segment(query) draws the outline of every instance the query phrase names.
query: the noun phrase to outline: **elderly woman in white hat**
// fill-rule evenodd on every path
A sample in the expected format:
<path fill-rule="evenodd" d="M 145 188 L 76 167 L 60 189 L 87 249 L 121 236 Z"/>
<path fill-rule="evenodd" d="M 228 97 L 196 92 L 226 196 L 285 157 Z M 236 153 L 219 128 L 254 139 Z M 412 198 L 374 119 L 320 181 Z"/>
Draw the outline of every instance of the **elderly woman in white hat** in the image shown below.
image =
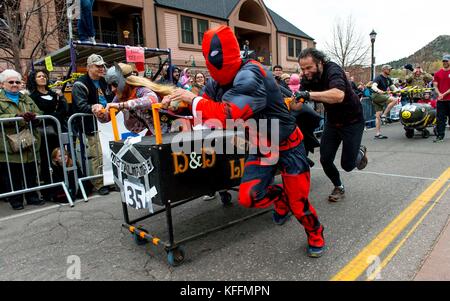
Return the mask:
<path fill-rule="evenodd" d="M 33 153 L 33 147 L 21 148 L 20 151 L 15 151 L 8 141 L 8 137 L 17 133 L 16 124 L 13 122 L 6 122 L 2 124 L 4 131 L 0 131 L 0 184 L 3 192 L 17 191 L 37 186 L 36 178 L 37 174 L 35 159 L 39 158 L 39 154 Z M 7 69 L 0 74 L 0 78 L 3 84 L 3 88 L 0 92 L 0 118 L 22 117 L 24 119 L 18 122 L 19 131 L 29 128 L 29 122 L 37 123 L 36 116 L 42 113 L 30 97 L 21 93 L 22 78 L 19 73 L 11 69 Z M 8 200 L 14 210 L 19 210 L 24 209 L 22 195 L 9 196 Z M 28 205 L 39 205 L 43 204 L 36 192 L 29 192 L 24 195 Z M 38 152 L 40 145 L 40 134 L 34 129 L 34 150 Z"/>

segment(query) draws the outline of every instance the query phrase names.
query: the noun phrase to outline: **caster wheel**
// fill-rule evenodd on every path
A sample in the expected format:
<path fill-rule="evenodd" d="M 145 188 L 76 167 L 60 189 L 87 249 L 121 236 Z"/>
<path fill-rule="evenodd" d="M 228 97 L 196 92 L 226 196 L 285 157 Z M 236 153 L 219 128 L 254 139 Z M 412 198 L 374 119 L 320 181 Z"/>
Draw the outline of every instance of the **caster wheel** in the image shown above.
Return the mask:
<path fill-rule="evenodd" d="M 426 129 L 425 128 L 422 132 L 422 138 L 426 139 L 430 137 L 430 132 Z"/>
<path fill-rule="evenodd" d="M 183 263 L 185 258 L 185 252 L 183 247 L 181 246 L 178 247 L 172 250 L 169 250 L 167 255 L 168 263 L 172 266 L 174 267 L 179 265 Z"/>
<path fill-rule="evenodd" d="M 131 234 L 133 235 L 134 240 L 136 244 L 140 246 L 144 245 L 148 243 L 148 240 L 144 238 L 144 239 L 140 237 L 140 236 L 135 233 Z M 136 228 L 142 231 L 145 231 L 147 233 L 149 232 L 145 229 L 140 227 Z"/>
<path fill-rule="evenodd" d="M 413 129 L 410 129 L 406 130 L 405 134 L 408 139 L 412 139 L 414 136 L 414 131 Z"/>
<path fill-rule="evenodd" d="M 220 192 L 220 195 L 222 203 L 224 207 L 231 207 L 233 206 L 232 201 L 232 195 L 228 192 Z"/>

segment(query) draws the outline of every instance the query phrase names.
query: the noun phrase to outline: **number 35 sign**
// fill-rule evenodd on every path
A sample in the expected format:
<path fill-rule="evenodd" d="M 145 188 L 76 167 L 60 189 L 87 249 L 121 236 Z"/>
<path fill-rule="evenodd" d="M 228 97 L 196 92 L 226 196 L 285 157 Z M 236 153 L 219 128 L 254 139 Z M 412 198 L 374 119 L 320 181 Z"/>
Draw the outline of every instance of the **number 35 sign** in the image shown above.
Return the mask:
<path fill-rule="evenodd" d="M 124 190 L 125 198 L 127 205 L 137 210 L 142 209 L 149 209 L 150 213 L 154 212 L 151 199 L 157 195 L 157 189 L 153 186 L 147 194 L 143 185 L 132 183 L 125 179 L 124 182 Z"/>

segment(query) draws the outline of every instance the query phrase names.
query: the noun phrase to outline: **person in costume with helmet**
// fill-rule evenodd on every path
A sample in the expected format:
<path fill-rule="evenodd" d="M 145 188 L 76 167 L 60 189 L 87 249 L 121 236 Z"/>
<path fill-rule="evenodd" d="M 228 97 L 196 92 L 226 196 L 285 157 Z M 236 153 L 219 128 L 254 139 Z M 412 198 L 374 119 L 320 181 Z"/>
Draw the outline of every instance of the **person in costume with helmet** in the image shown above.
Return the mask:
<path fill-rule="evenodd" d="M 266 133 L 259 127 L 256 132 L 250 133 L 250 142 L 260 150 L 267 146 L 274 147 L 278 151 L 268 156 L 260 151 L 247 157 L 244 172 L 239 191 L 239 201 L 242 206 L 250 208 L 266 208 L 274 204 L 272 217 L 275 224 L 282 225 L 289 217 L 290 211 L 304 227 L 308 238 L 307 254 L 311 257 L 320 257 L 323 253 L 325 243 L 323 234 L 324 228 L 319 221 L 316 211 L 309 200 L 310 180 L 310 171 L 303 142 L 303 134 L 297 126 L 295 119 L 290 113 L 272 74 L 258 62 L 241 58 L 238 41 L 229 26 L 222 26 L 205 32 L 202 48 L 208 70 L 213 80 L 209 81 L 203 96 L 197 96 L 189 91 L 178 89 L 171 95 L 163 100 L 163 106 L 168 107 L 173 100 L 187 102 L 194 116 L 202 118 L 202 122 L 207 125 L 213 119 L 221 124 L 221 128 L 226 128 L 227 120 L 254 120 L 258 123 L 262 118 L 270 122 Z M 281 170 L 283 185 L 272 185 L 277 169 Z M 269 126 L 278 121 L 278 132 Z M 254 139 L 255 135 L 261 138 L 262 133 L 265 139 Z M 278 139 L 279 143 L 274 142 Z"/>
<path fill-rule="evenodd" d="M 112 108 L 123 112 L 125 127 L 132 132 L 139 133 L 148 128 L 147 135 L 153 135 L 155 131 L 154 129 L 152 112 L 151 108 L 152 104 L 161 102 L 164 96 L 171 94 L 174 90 L 173 87 L 154 83 L 148 79 L 134 75 L 132 66 L 127 64 L 119 63 L 108 69 L 105 78 L 111 90 L 115 95 L 114 100 L 106 105 L 106 110 L 99 111 L 95 114 L 98 120 L 103 123 L 111 121 L 109 112 Z M 170 132 L 170 123 L 171 119 L 165 115 L 161 116 L 161 129 L 162 133 L 166 133 Z"/>

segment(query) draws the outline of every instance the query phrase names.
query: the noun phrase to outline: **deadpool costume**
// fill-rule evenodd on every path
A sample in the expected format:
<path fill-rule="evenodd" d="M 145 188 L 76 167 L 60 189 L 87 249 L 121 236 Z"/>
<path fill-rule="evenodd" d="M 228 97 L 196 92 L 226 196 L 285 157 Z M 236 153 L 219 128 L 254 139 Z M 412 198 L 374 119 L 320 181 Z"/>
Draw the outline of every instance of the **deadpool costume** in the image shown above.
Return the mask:
<path fill-rule="evenodd" d="M 273 218 L 274 222 L 281 225 L 288 219 L 290 211 L 304 227 L 308 238 L 308 255 L 312 257 L 318 257 L 322 255 L 324 245 L 323 228 L 318 219 L 315 209 L 309 202 L 310 178 L 310 172 L 303 141 L 303 135 L 297 126 L 295 119 L 290 113 L 284 101 L 279 88 L 270 72 L 265 70 L 262 65 L 253 60 L 242 60 L 237 40 L 230 27 L 222 26 L 205 32 L 202 47 L 208 70 L 214 80 L 208 82 L 204 95 L 193 99 L 191 108 L 194 116 L 201 116 L 203 123 L 208 124 L 208 119 L 219 120 L 225 129 L 227 119 L 238 120 L 246 120 L 253 119 L 257 121 L 264 119 L 268 122 L 275 120 L 279 123 L 279 133 L 271 133 L 270 125 L 266 137 L 277 135 L 280 142 L 276 147 L 278 156 L 274 163 L 268 164 L 265 156 L 260 153 L 251 154 L 246 158 L 245 169 L 239 191 L 239 202 L 242 206 L 250 208 L 266 208 L 274 204 Z M 284 185 L 271 185 L 278 169 L 280 169 Z M 257 143 L 270 143 L 269 138 L 259 139 Z"/>

